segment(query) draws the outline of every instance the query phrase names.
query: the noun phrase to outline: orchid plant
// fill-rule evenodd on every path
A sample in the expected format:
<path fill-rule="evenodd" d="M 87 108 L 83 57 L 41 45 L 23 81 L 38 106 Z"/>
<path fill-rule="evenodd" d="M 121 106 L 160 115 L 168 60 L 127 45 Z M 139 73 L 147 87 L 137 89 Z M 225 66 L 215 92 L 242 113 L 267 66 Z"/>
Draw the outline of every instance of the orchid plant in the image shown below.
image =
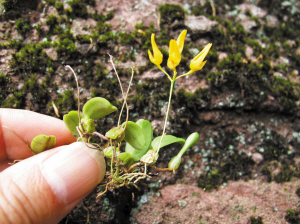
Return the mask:
<path fill-rule="evenodd" d="M 173 71 L 173 76 L 169 75 L 161 66 L 163 60 L 163 56 L 156 44 L 155 39 L 155 34 L 152 34 L 151 39 L 153 53 L 148 49 L 150 61 L 156 65 L 160 70 L 164 72 L 171 83 L 168 105 L 164 123 L 162 135 L 153 139 L 153 129 L 150 121 L 144 119 L 140 119 L 136 122 L 128 121 L 129 113 L 127 102 L 127 98 L 129 89 L 124 93 L 120 80 L 111 56 L 110 61 L 113 67 L 119 82 L 123 98 L 123 104 L 121 109 L 117 126 L 112 128 L 103 135 L 95 130 L 95 121 L 115 112 L 117 108 L 104 98 L 98 97 L 93 98 L 86 102 L 83 107 L 81 113 L 80 106 L 80 91 L 76 74 L 70 66 L 65 66 L 71 70 L 74 75 L 77 86 L 78 96 L 78 111 L 71 111 L 63 117 L 64 122 L 71 133 L 80 141 L 86 142 L 87 146 L 101 151 L 105 157 L 109 168 L 107 172 L 104 186 L 105 190 L 99 193 L 97 197 L 101 196 L 108 190 L 124 186 L 133 185 L 136 187 L 136 182 L 150 176 L 147 172 L 147 167 L 151 167 L 159 171 L 174 171 L 178 169 L 183 155 L 188 149 L 196 144 L 199 138 L 199 134 L 195 132 L 189 135 L 187 139 L 180 138 L 166 134 L 166 127 L 168 119 L 171 102 L 171 98 L 175 82 L 180 78 L 191 74 L 202 69 L 206 62 L 204 60 L 212 45 L 211 43 L 207 44 L 204 48 L 190 63 L 190 71 L 184 74 L 178 76 L 176 69 L 180 62 L 187 30 L 183 30 L 177 40 L 171 39 L 169 46 L 169 57 L 166 65 Z M 178 154 L 169 161 L 167 168 L 157 168 L 155 165 L 159 156 L 160 149 L 173 143 L 184 144 Z M 55 144 L 55 136 L 40 135 L 34 138 L 31 143 L 30 149 L 36 154 L 48 149 L 53 148 Z M 92 142 L 92 136 L 96 136 L 107 142 L 105 144 Z M 121 125 L 121 114 L 126 107 L 126 119 Z M 126 142 L 125 149 L 121 149 L 123 140 Z M 132 74 L 129 86 L 131 83 L 134 69 L 132 67 Z"/>

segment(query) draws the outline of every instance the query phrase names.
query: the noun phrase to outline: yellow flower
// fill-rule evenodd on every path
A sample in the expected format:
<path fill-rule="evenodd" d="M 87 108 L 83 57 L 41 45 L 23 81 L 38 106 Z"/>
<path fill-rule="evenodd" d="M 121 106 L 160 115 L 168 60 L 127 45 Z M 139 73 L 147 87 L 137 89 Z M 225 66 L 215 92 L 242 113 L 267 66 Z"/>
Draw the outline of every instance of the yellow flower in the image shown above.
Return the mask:
<path fill-rule="evenodd" d="M 206 62 L 207 61 L 203 61 L 206 56 L 208 53 L 212 45 L 210 42 L 209 44 L 207 44 L 203 50 L 193 59 L 192 60 L 190 64 L 190 71 L 176 78 L 176 80 L 182 77 L 192 74 L 194 72 L 202 69 Z"/>
<path fill-rule="evenodd" d="M 180 34 L 177 40 L 177 44 L 179 49 L 180 54 L 181 54 L 184 46 L 184 42 L 187 31 L 188 30 L 183 30 Z"/>
<path fill-rule="evenodd" d="M 191 71 L 195 72 L 196 71 L 201 70 L 204 65 L 205 65 L 206 61 L 203 62 L 204 59 L 208 53 L 212 45 L 210 42 L 209 44 L 207 44 L 203 50 L 193 59 L 192 60 L 190 64 L 190 67 Z"/>
<path fill-rule="evenodd" d="M 163 55 L 159 49 L 158 48 L 155 42 L 155 34 L 152 34 L 151 37 L 151 43 L 153 51 L 153 56 L 150 50 L 148 50 L 148 52 L 149 58 L 151 62 L 158 66 L 162 63 L 163 59 Z"/>
<path fill-rule="evenodd" d="M 170 42 L 169 47 L 169 57 L 167 62 L 167 66 L 171 69 L 175 71 L 176 65 L 177 67 L 181 60 L 181 54 L 178 46 L 176 41 L 173 38 Z"/>

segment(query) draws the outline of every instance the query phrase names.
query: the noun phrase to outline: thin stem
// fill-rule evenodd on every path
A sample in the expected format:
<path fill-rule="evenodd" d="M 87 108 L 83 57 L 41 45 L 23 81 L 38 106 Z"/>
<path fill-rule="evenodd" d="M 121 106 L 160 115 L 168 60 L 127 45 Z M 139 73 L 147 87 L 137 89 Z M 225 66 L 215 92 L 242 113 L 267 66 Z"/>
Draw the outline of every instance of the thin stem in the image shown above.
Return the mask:
<path fill-rule="evenodd" d="M 132 69 L 132 73 L 128 88 L 126 94 L 125 99 L 124 97 L 124 102 L 122 106 L 118 122 L 118 126 L 120 125 L 120 121 L 121 117 L 124 107 L 125 103 L 126 105 L 127 110 L 126 123 L 128 120 L 129 114 L 129 110 L 127 102 L 127 99 L 130 88 L 133 78 L 135 65 L 130 69 Z"/>
<path fill-rule="evenodd" d="M 163 69 L 162 68 L 160 65 L 157 65 L 158 68 L 167 75 L 168 78 L 172 83 L 172 79 L 168 73 Z"/>
<path fill-rule="evenodd" d="M 176 80 L 182 77 L 192 74 L 194 71 L 190 70 L 190 71 L 184 74 L 179 76 L 179 77 L 176 78 Z"/>
<path fill-rule="evenodd" d="M 122 94 L 122 97 L 124 97 L 124 93 L 121 82 L 115 67 L 113 61 L 112 60 L 113 56 L 109 54 L 108 54 L 110 57 L 110 61 L 112 65 L 118 80 Z"/>
<path fill-rule="evenodd" d="M 71 67 L 72 66 L 66 65 L 65 67 L 69 68 L 72 72 L 75 78 L 76 83 L 77 87 L 78 99 L 78 110 L 79 124 L 82 130 L 85 131 L 81 123 L 80 110 L 80 92 L 78 80 L 76 75 L 74 71 Z"/>
<path fill-rule="evenodd" d="M 165 134 L 165 130 L 167 125 L 168 118 L 171 102 L 172 95 L 173 91 L 174 84 L 176 80 L 176 71 L 174 71 L 174 75 L 172 80 L 171 83 L 169 97 L 168 105 L 165 119 L 163 131 L 162 136 L 160 140 L 160 141 L 157 152 L 156 152 L 158 155 L 162 141 L 163 138 Z"/>
<path fill-rule="evenodd" d="M 112 152 L 113 154 L 111 160 L 111 175 L 113 179 L 113 168 L 114 160 L 115 152 L 114 148 Z M 110 144 L 112 147 L 112 141 L 110 138 Z"/>

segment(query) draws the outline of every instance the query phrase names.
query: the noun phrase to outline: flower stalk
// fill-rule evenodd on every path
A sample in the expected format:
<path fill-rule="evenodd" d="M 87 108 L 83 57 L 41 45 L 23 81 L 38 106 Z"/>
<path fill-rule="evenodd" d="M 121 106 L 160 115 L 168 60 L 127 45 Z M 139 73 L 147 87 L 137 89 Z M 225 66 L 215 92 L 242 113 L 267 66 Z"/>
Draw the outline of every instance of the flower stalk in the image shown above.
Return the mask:
<path fill-rule="evenodd" d="M 177 73 L 176 68 L 179 64 L 181 60 L 181 54 L 184 47 L 184 43 L 187 32 L 187 30 L 183 30 L 180 34 L 177 40 L 172 39 L 169 44 L 169 57 L 167 63 L 168 68 L 172 69 L 174 73 L 173 74 L 173 78 L 162 68 L 160 64 L 161 64 L 163 60 L 163 56 L 157 46 L 155 42 L 155 34 L 151 34 L 151 42 L 153 53 L 153 55 L 149 49 L 148 52 L 149 58 L 151 62 L 155 64 L 158 68 L 166 74 L 171 83 L 169 97 L 168 105 L 165 117 L 163 131 L 158 148 L 156 152 L 156 157 L 158 155 L 163 138 L 166 134 L 166 128 L 168 120 L 173 90 L 175 82 L 180 78 L 191 74 L 194 72 L 201 70 L 206 63 L 204 60 L 208 53 L 212 45 L 211 43 L 207 44 L 201 52 L 195 57 L 191 60 L 190 67 L 190 71 L 184 74 L 177 77 Z"/>

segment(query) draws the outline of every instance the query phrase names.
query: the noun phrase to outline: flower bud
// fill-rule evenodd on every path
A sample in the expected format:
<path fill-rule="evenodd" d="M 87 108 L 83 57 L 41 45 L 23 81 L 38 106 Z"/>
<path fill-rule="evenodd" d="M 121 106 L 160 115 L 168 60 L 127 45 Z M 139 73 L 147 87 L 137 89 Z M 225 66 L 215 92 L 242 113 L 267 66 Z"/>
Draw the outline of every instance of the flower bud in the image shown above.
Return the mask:
<path fill-rule="evenodd" d="M 95 130 L 95 123 L 92 119 L 85 117 L 81 119 L 81 121 L 84 131 L 84 133 L 93 133 Z"/>
<path fill-rule="evenodd" d="M 105 157 L 108 158 L 112 158 L 113 152 L 113 148 L 114 147 L 110 146 L 106 148 L 102 151 L 102 152 Z"/>
<path fill-rule="evenodd" d="M 156 151 L 154 150 L 149 150 L 140 160 L 140 161 L 145 163 L 147 164 L 151 164 L 151 165 L 155 163 L 157 161 L 158 157 L 158 155 Z"/>
<path fill-rule="evenodd" d="M 178 169 L 180 165 L 181 161 L 181 157 L 177 155 L 178 156 L 173 157 L 170 161 L 168 165 L 169 168 L 173 170 L 173 171 Z"/>
<path fill-rule="evenodd" d="M 184 145 L 178 154 L 178 156 L 182 157 L 182 156 L 187 150 L 188 149 L 196 144 L 199 138 L 199 134 L 196 132 L 195 132 L 191 134 L 187 139 Z"/>

